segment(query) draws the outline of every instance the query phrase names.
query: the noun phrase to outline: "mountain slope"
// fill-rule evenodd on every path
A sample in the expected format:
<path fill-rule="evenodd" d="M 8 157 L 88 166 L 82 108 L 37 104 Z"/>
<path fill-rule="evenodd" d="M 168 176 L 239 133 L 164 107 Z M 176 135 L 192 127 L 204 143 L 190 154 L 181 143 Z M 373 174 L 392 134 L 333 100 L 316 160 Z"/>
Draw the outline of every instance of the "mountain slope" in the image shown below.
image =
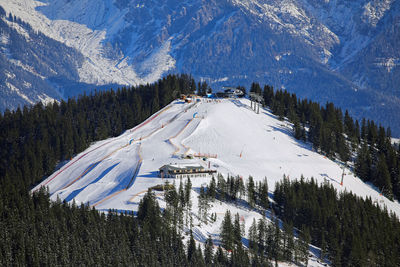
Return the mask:
<path fill-rule="evenodd" d="M 158 177 L 158 170 L 162 165 L 172 163 L 184 163 L 201 164 L 207 168 L 209 166 L 224 175 L 239 175 L 246 179 L 250 174 L 257 182 L 267 177 L 270 191 L 274 190 L 275 182 L 281 180 L 284 174 L 291 179 L 296 179 L 303 175 L 307 178 L 314 177 L 318 183 L 329 183 L 340 191 L 351 191 L 363 197 L 370 196 L 378 205 L 385 205 L 399 216 L 400 205 L 385 198 L 377 191 L 364 183 L 347 169 L 343 186 L 339 185 L 343 170 L 340 165 L 311 150 L 311 146 L 293 139 L 290 123 L 278 121 L 268 110 L 261 110 L 260 114 L 256 114 L 251 108 L 248 100 L 210 100 L 202 99 L 198 102 L 191 104 L 175 101 L 138 126 L 117 137 L 95 143 L 85 151 L 77 155 L 33 190 L 37 190 L 40 186 L 48 186 L 53 200 L 59 199 L 87 203 L 101 210 L 115 209 L 122 210 L 137 210 L 139 201 L 148 188 L 169 180 L 170 183 L 175 183 L 173 179 L 162 179 Z M 195 153 L 212 154 L 217 157 L 204 160 L 200 158 L 186 159 L 182 156 Z M 209 183 L 209 178 L 197 178 L 191 180 L 195 189 L 204 183 Z M 196 197 L 192 203 L 197 203 Z M 159 198 L 163 204 L 163 197 Z"/>
<path fill-rule="evenodd" d="M 352 2 L 344 1 L 287 0 L 283 1 L 266 0 L 180 1 L 173 0 L 165 1 L 154 0 L 150 1 L 123 0 L 105 1 L 50 0 L 42 1 L 27 0 L 21 1 L 13 0 L 3 4 L 5 9 L 26 21 L 35 29 L 49 37 L 77 50 L 84 57 L 79 65 L 67 67 L 78 74 L 77 81 L 87 84 L 104 85 L 112 84 L 131 85 L 152 82 L 169 72 L 184 72 L 208 81 L 215 86 L 236 84 L 249 85 L 253 80 L 285 88 L 301 97 L 307 97 L 320 102 L 332 101 L 343 108 L 349 109 L 356 117 L 366 116 L 391 126 L 394 133 L 400 134 L 400 125 L 398 116 L 400 99 L 397 82 L 399 76 L 398 59 L 398 34 L 399 2 L 390 0 L 380 1 L 357 0 Z M 70 86 L 65 91 L 67 96 L 80 93 L 76 86 Z"/>

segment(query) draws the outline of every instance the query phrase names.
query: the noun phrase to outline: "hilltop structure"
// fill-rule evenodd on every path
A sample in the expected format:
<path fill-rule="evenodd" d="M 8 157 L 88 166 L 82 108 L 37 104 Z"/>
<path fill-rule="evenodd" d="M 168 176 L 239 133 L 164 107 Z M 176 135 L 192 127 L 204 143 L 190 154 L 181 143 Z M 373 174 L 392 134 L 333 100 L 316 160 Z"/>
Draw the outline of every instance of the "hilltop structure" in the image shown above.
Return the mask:
<path fill-rule="evenodd" d="M 208 170 L 199 164 L 167 164 L 169 165 L 164 165 L 159 169 L 159 173 L 161 178 L 199 178 L 197 177 L 205 178 L 209 178 L 213 175 L 212 174 L 216 173 L 216 170 Z"/>

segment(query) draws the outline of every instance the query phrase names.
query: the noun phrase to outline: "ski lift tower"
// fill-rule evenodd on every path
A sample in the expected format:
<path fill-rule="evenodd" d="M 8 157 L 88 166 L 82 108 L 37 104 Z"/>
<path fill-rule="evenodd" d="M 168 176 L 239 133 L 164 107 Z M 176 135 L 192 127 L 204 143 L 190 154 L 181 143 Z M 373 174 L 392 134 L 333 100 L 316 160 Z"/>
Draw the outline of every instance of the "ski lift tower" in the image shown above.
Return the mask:
<path fill-rule="evenodd" d="M 340 185 L 343 186 L 343 184 L 344 178 L 346 174 L 345 171 L 347 166 L 347 162 L 346 164 L 342 166 L 342 170 L 343 170 L 342 174 L 341 181 Z"/>
<path fill-rule="evenodd" d="M 263 100 L 262 96 L 252 92 L 249 94 L 251 103 L 251 107 L 258 115 L 259 113 L 259 108 L 263 101 Z M 254 106 L 253 104 L 254 101 Z"/>

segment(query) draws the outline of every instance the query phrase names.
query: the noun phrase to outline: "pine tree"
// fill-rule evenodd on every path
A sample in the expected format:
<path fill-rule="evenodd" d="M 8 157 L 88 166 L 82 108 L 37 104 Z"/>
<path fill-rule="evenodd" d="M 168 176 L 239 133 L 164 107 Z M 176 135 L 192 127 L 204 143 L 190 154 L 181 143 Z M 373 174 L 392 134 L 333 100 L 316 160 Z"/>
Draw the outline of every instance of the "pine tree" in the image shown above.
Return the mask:
<path fill-rule="evenodd" d="M 212 176 L 210 183 L 210 184 L 207 191 L 208 195 L 212 200 L 215 199 L 216 195 L 216 184 L 214 176 Z"/>
<path fill-rule="evenodd" d="M 229 210 L 227 210 L 225 214 L 224 218 L 222 222 L 221 229 L 221 241 L 224 248 L 229 251 L 233 249 L 234 239 L 234 231 L 232 223 L 231 214 Z"/>
<path fill-rule="evenodd" d="M 292 224 L 285 223 L 283 228 L 285 229 L 283 231 L 284 235 L 284 239 L 283 256 L 286 261 L 291 261 L 293 260 L 294 242 L 293 228 Z"/>
<path fill-rule="evenodd" d="M 371 169 L 372 165 L 372 161 L 367 143 L 365 142 L 364 141 L 361 147 L 358 151 L 356 160 L 355 165 L 355 173 L 364 181 L 370 181 L 372 177 Z"/>
<path fill-rule="evenodd" d="M 188 247 L 187 252 L 188 262 L 193 264 L 194 259 L 195 257 L 196 249 L 196 245 L 194 240 L 192 231 L 190 229 L 190 238 L 188 242 Z"/>
<path fill-rule="evenodd" d="M 277 263 L 282 257 L 281 235 L 279 224 L 279 219 L 276 217 L 273 224 L 273 232 L 274 230 L 273 237 L 273 242 L 271 250 L 271 258 L 274 259 L 275 263 L 276 266 L 277 264 Z"/>
<path fill-rule="evenodd" d="M 243 233 L 242 232 L 242 228 L 240 222 L 240 218 L 238 213 L 236 213 L 233 226 L 233 242 L 238 248 L 238 246 L 242 246 L 242 237 Z"/>
<path fill-rule="evenodd" d="M 391 199 L 393 199 L 392 185 L 391 182 L 390 174 L 386 163 L 386 159 L 384 155 L 380 154 L 377 165 L 376 169 L 375 182 L 378 186 L 384 195 L 390 198 Z"/>
<path fill-rule="evenodd" d="M 218 247 L 217 251 L 214 256 L 214 264 L 217 266 L 225 266 L 229 263 L 228 262 L 227 258 L 224 252 L 221 247 Z"/>
<path fill-rule="evenodd" d="M 325 261 L 326 253 L 327 246 L 324 232 L 323 231 L 321 235 L 320 248 L 320 254 L 319 256 L 320 260 Z"/>
<path fill-rule="evenodd" d="M 258 221 L 257 228 L 257 235 L 258 253 L 259 255 L 263 256 L 265 252 L 266 242 L 266 230 L 267 226 L 264 220 L 265 220 L 264 218 L 260 218 Z"/>
<path fill-rule="evenodd" d="M 253 254 L 257 254 L 257 246 L 258 248 L 257 239 L 257 224 L 255 219 L 253 217 L 253 221 L 249 229 L 249 248 L 252 252 Z"/>
<path fill-rule="evenodd" d="M 208 198 L 205 192 L 205 190 L 203 186 L 201 186 L 200 191 L 200 193 L 198 197 L 198 206 L 199 216 L 200 220 L 206 223 L 207 223 L 208 209 L 209 211 L 210 206 L 208 202 Z"/>
<path fill-rule="evenodd" d="M 185 192 L 184 196 L 185 200 L 184 200 L 186 205 L 188 205 L 191 197 L 192 184 L 190 178 L 188 178 L 185 184 Z"/>
<path fill-rule="evenodd" d="M 308 261 L 309 245 L 310 241 L 311 243 L 311 238 L 310 236 L 309 229 L 305 227 L 302 227 L 302 231 L 300 233 L 298 240 L 298 244 L 299 258 L 298 256 L 299 262 L 300 262 L 307 266 Z"/>
<path fill-rule="evenodd" d="M 212 236 L 208 236 L 208 238 L 205 243 L 204 253 L 205 263 L 208 267 L 209 266 L 212 264 L 213 256 L 213 243 L 211 237 Z"/>
<path fill-rule="evenodd" d="M 263 182 L 260 183 L 259 198 L 259 204 L 262 208 L 267 209 L 268 209 L 269 205 L 268 185 L 267 179 L 266 177 Z"/>
<path fill-rule="evenodd" d="M 251 85 L 250 92 L 260 95 L 261 95 L 261 91 L 262 91 L 260 86 L 259 83 L 254 83 L 254 81 Z"/>
<path fill-rule="evenodd" d="M 250 206 L 250 207 L 254 207 L 256 200 L 255 188 L 254 181 L 252 176 L 249 176 L 247 186 L 247 194 L 248 202 Z"/>

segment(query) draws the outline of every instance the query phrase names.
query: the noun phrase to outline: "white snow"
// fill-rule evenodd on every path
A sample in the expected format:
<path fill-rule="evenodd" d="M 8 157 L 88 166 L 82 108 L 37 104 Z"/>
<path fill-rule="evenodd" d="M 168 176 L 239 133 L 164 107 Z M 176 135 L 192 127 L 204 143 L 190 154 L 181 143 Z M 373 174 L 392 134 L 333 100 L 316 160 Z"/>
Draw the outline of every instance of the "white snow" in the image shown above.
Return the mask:
<path fill-rule="evenodd" d="M 172 163 L 188 163 L 187 159 L 182 159 L 182 155 L 197 153 L 215 155 L 217 158 L 210 158 L 206 161 L 195 158 L 188 162 L 208 167 L 208 161 L 212 168 L 225 175 L 239 175 L 246 179 L 250 174 L 256 180 L 261 180 L 267 177 L 270 190 L 272 191 L 276 182 L 282 179 L 284 173 L 291 179 L 296 179 L 302 175 L 306 178 L 314 177 L 319 183 L 328 182 L 340 191 L 347 190 L 363 197 L 370 196 L 376 201 L 385 205 L 392 211 L 400 215 L 399 203 L 388 200 L 347 170 L 343 186 L 340 185 L 342 170 L 340 165 L 312 150 L 310 145 L 292 138 L 291 124 L 277 120 L 267 109 L 257 114 L 251 110 L 249 101 L 245 99 L 227 100 L 213 100 L 201 99 L 201 102 L 189 104 L 179 101 L 175 101 L 140 125 L 126 132 L 120 136 L 95 143 L 90 148 L 74 157 L 71 161 L 40 184 L 49 186 L 53 201 L 58 197 L 70 201 L 74 198 L 78 202 L 88 202 L 92 205 L 129 184 L 139 161 L 142 163 L 131 187 L 116 196 L 95 206 L 100 209 L 115 208 L 125 210 L 137 210 L 137 202 L 129 202 L 132 196 L 162 182 L 158 175 L 158 170 L 162 165 Z M 197 179 L 192 184 L 199 186 L 209 180 Z"/>
<path fill-rule="evenodd" d="M 279 1 L 259 0 L 230 0 L 233 4 L 241 8 L 260 19 L 260 23 L 267 23 L 273 29 L 277 31 L 285 31 L 293 35 L 301 36 L 304 40 L 318 49 L 322 55 L 321 60 L 322 63 L 326 63 L 331 56 L 330 50 L 336 45 L 340 43 L 339 37 L 327 27 L 320 23 L 316 23 L 315 19 L 306 12 L 296 1 L 290 0 Z"/>
<path fill-rule="evenodd" d="M 391 140 L 392 144 L 396 144 L 400 145 L 400 138 L 391 138 Z"/>
<path fill-rule="evenodd" d="M 52 98 L 45 94 L 41 95 L 38 96 L 40 103 L 41 101 L 43 105 L 53 104 L 55 102 L 60 102 L 56 100 L 57 99 Z"/>
<path fill-rule="evenodd" d="M 391 5 L 394 1 L 395 0 L 373 0 L 369 2 L 364 6 L 364 11 L 362 15 L 362 17 L 363 21 L 369 24 L 374 27 L 376 27 L 376 26 L 383 16 L 385 15 L 386 11 L 390 9 Z"/>
<path fill-rule="evenodd" d="M 52 201 L 57 199 L 87 203 L 106 213 L 110 209 L 136 211 L 140 200 L 149 187 L 162 184 L 166 181 L 179 185 L 179 180 L 158 178 L 158 169 L 166 164 L 199 165 L 216 170 L 224 175 L 239 175 L 246 180 L 250 174 L 257 182 L 267 177 L 269 189 L 272 193 L 276 182 L 282 179 L 285 173 L 291 180 L 298 178 L 303 174 L 305 178 L 313 177 L 320 183 L 329 183 L 339 191 L 351 191 L 362 197 L 370 196 L 376 205 L 385 206 L 400 216 L 400 204 L 387 199 L 371 186 L 364 183 L 346 168 L 343 187 L 340 185 L 342 166 L 312 150 L 310 145 L 294 139 L 290 123 L 279 120 L 267 110 L 260 109 L 260 114 L 256 114 L 250 107 L 250 102 L 246 99 L 226 99 L 220 100 L 201 99 L 191 104 L 176 100 L 141 124 L 117 137 L 94 143 L 86 150 L 73 158 L 35 188 L 36 191 L 40 186 L 49 186 Z M 210 234 L 214 237 L 214 242 L 218 244 L 221 223 L 226 210 L 230 210 L 232 215 L 239 213 L 245 224 L 246 234 L 254 218 L 258 220 L 264 216 L 253 210 L 249 210 L 247 206 L 233 205 L 217 201 L 213 202 L 207 213 L 217 213 L 217 222 L 201 223 L 197 217 L 198 209 L 198 191 L 201 185 L 209 184 L 210 178 L 192 178 L 192 210 L 194 217 L 194 235 L 197 242 L 204 242 Z M 200 158 L 188 159 L 183 157 L 194 153 L 209 154 L 217 157 L 204 160 Z M 161 207 L 165 207 L 163 193 L 155 192 Z M 308 262 L 313 266 L 321 266 L 315 256 Z M 267 213 L 267 221 L 271 217 Z"/>
<path fill-rule="evenodd" d="M 169 70 L 174 68 L 176 63 L 175 59 L 170 55 L 171 49 L 171 42 L 173 38 L 171 36 L 159 49 L 155 49 L 151 55 L 140 65 L 141 72 L 148 74 L 145 76 L 143 76 L 143 79 L 150 82 L 155 81 L 161 77 L 163 73 L 167 72 Z"/>
<path fill-rule="evenodd" d="M 69 1 L 65 0 L 47 1 L 23 0 L 9 0 L 1 4 L 7 13 L 11 13 L 25 21 L 29 22 L 33 28 L 52 38 L 78 50 L 84 55 L 85 59 L 78 71 L 81 82 L 100 85 L 112 83 L 128 85 L 134 85 L 153 82 L 158 79 L 167 71 L 175 67 L 175 61 L 170 54 L 170 40 L 166 40 L 159 48 L 155 48 L 152 54 L 143 61 L 142 65 L 147 71 L 146 76 L 141 76 L 134 70 L 141 67 L 132 64 L 129 56 L 114 51 L 110 54 L 109 42 L 117 32 L 125 28 L 124 16 L 128 10 L 121 10 L 113 5 L 113 1 L 91 0 L 77 0 Z M 11 23 L 17 30 L 21 30 L 17 23 Z"/>
<path fill-rule="evenodd" d="M 34 104 L 34 102 L 32 101 L 16 87 L 12 84 L 8 82 L 6 82 L 6 86 L 21 97 L 29 103 L 32 104 Z"/>
<path fill-rule="evenodd" d="M 46 77 L 43 76 L 36 72 L 34 68 L 30 66 L 25 64 L 19 60 L 15 59 L 14 59 L 10 57 L 9 60 L 9 62 L 15 65 L 20 67 L 26 71 L 29 72 L 34 75 L 38 77 L 39 77 L 44 80 Z M 51 70 L 54 74 L 55 72 L 55 71 L 51 69 L 48 70 Z"/>
<path fill-rule="evenodd" d="M 375 65 L 381 67 L 385 68 L 388 73 L 389 73 L 396 67 L 400 65 L 400 58 L 377 58 L 377 63 L 375 63 Z"/>
<path fill-rule="evenodd" d="M 16 30 L 20 35 L 24 36 L 26 40 L 30 40 L 30 37 L 28 32 L 22 27 L 17 23 L 13 22 L 11 22 L 7 20 L 4 19 L 4 20 L 8 25 Z"/>

